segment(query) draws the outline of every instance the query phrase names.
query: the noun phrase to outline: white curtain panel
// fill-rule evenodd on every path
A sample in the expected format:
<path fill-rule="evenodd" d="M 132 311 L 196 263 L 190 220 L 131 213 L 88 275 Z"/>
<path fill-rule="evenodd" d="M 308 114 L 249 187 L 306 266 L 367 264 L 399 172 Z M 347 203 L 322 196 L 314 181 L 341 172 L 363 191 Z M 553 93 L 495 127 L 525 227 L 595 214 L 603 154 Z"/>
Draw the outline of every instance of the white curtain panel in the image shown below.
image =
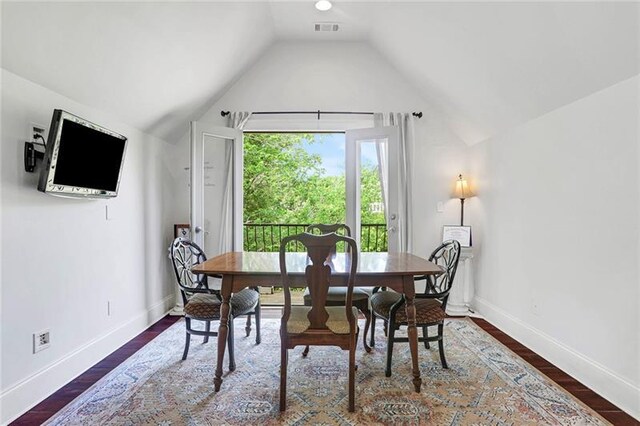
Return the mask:
<path fill-rule="evenodd" d="M 252 114 L 251 112 L 231 112 L 228 116 L 227 127 L 239 129 L 243 129 L 247 122 L 250 118 Z"/>
<path fill-rule="evenodd" d="M 412 165 L 414 138 L 414 119 L 412 115 L 407 113 L 374 113 L 374 127 L 391 126 L 398 126 L 400 136 L 398 150 L 399 163 L 398 165 L 399 181 L 398 196 L 398 222 L 399 248 L 400 252 L 412 252 L 412 230 L 413 226 L 412 213 Z M 379 165 L 379 173 L 385 209 L 385 215 L 388 210 L 388 174 L 389 170 L 388 159 L 388 149 L 386 141 L 376 141 L 376 146 Z"/>
<path fill-rule="evenodd" d="M 388 210 L 388 145 L 386 140 L 376 140 L 375 143 L 378 162 L 379 165 L 378 170 L 378 174 L 381 187 L 382 197 L 385 214 Z M 384 124 L 385 119 L 385 114 L 381 113 L 374 113 L 374 127 L 381 127 L 386 125 Z"/>
<path fill-rule="evenodd" d="M 233 237 L 232 232 L 233 210 L 233 166 L 232 168 L 233 160 L 232 156 L 233 152 L 231 144 L 225 144 L 225 162 L 224 193 L 221 205 L 221 224 L 219 246 L 219 253 L 225 253 L 233 250 Z M 243 129 L 247 122 L 251 116 L 252 112 L 231 112 L 228 116 L 227 123 L 227 127 L 239 129 Z"/>

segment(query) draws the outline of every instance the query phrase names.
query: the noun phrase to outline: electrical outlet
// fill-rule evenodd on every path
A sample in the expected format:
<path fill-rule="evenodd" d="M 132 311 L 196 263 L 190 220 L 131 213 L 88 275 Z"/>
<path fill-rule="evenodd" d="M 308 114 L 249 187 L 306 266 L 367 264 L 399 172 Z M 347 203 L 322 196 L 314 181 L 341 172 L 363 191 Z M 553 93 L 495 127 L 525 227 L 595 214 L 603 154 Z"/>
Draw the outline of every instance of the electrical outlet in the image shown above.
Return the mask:
<path fill-rule="evenodd" d="M 535 299 L 534 298 L 531 302 L 531 311 L 534 316 L 540 316 L 539 308 L 539 304 L 537 300 Z"/>
<path fill-rule="evenodd" d="M 45 132 L 46 128 L 43 126 L 32 122 L 28 124 L 27 137 L 27 142 L 45 143 Z"/>
<path fill-rule="evenodd" d="M 33 352 L 34 354 L 42 350 L 49 348 L 50 344 L 51 344 L 50 339 L 50 330 L 47 329 L 33 334 Z"/>

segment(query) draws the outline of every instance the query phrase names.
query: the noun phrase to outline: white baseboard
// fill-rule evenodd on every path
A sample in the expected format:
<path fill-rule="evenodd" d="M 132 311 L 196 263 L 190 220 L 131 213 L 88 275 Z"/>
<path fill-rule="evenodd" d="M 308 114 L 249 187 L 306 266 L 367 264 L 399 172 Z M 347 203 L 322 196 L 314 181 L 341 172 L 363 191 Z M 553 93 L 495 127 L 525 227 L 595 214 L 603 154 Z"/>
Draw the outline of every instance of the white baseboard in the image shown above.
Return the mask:
<path fill-rule="evenodd" d="M 175 294 L 166 297 L 150 308 L 105 334 L 96 338 L 4 391 L 0 396 L 0 424 L 4 425 L 11 422 L 49 396 L 57 390 L 98 362 L 161 318 L 174 306 Z"/>
<path fill-rule="evenodd" d="M 640 420 L 640 388 L 621 377 L 606 367 L 587 357 L 508 313 L 500 308 L 481 298 L 475 297 L 475 306 L 485 319 L 562 370 L 576 379 L 635 418 Z"/>

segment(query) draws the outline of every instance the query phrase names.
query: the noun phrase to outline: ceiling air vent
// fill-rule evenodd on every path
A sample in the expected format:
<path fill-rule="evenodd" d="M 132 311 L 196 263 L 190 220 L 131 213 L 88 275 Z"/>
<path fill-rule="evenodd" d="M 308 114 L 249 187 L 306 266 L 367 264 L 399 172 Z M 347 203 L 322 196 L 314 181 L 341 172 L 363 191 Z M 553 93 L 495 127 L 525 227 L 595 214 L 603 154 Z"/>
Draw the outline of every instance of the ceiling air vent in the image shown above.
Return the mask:
<path fill-rule="evenodd" d="M 337 32 L 339 29 L 339 24 L 337 23 L 315 23 L 315 31 L 318 32 Z"/>

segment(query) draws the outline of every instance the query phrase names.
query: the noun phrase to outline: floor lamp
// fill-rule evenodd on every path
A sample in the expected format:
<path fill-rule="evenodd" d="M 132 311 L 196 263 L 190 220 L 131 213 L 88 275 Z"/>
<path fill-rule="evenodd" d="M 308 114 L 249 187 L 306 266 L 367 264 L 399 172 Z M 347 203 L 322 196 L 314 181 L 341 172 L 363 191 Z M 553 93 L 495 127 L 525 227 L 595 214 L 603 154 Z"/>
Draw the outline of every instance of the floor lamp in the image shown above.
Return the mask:
<path fill-rule="evenodd" d="M 455 185 L 454 193 L 454 197 L 460 199 L 461 203 L 461 214 L 460 225 L 463 226 L 464 224 L 464 203 L 465 199 L 470 197 L 474 195 L 471 191 L 468 184 L 466 179 L 463 178 L 462 174 L 459 174 L 458 178 Z"/>

